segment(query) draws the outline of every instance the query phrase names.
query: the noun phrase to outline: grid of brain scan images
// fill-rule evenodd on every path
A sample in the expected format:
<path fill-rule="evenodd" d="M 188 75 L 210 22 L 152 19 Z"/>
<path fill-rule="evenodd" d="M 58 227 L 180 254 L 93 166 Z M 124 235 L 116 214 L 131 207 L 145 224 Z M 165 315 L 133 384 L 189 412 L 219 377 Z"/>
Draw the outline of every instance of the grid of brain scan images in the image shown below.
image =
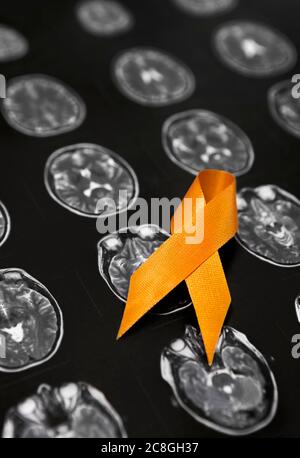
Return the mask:
<path fill-rule="evenodd" d="M 300 69 L 297 58 L 300 47 L 299 21 L 300 5 L 294 0 L 101 0 L 9 1 L 0 7 L 0 49 L 1 97 L 0 104 L 0 432 L 3 438 L 60 438 L 215 437 L 252 435 L 256 437 L 300 437 L 300 184 Z M 140 199 L 183 197 L 196 175 L 206 169 L 224 170 L 236 176 L 239 232 L 219 251 L 232 296 L 231 307 L 221 333 L 212 366 L 208 365 L 204 345 L 189 292 L 183 281 L 121 339 L 116 339 L 132 275 L 171 235 L 162 225 L 134 223 L 103 232 L 110 216 L 117 221 L 129 214 Z"/>

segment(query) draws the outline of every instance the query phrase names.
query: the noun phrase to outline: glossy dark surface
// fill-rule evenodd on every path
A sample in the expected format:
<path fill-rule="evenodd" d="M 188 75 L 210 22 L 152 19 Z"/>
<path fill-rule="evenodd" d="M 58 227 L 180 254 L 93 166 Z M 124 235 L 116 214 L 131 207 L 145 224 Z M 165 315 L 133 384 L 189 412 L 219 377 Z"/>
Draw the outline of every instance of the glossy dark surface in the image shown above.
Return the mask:
<path fill-rule="evenodd" d="M 300 166 L 299 141 L 278 127 L 270 115 L 267 102 L 267 90 L 278 80 L 245 78 L 227 68 L 215 57 L 211 42 L 216 27 L 229 20 L 248 19 L 266 22 L 286 34 L 299 49 L 299 3 L 294 0 L 262 0 L 240 1 L 236 8 L 224 14 L 203 19 L 190 16 L 177 8 L 170 1 L 154 0 L 124 0 L 123 4 L 135 15 L 135 28 L 110 40 L 92 36 L 80 27 L 74 10 L 75 2 L 68 0 L 26 0 L 1 3 L 2 22 L 9 23 L 27 38 L 31 51 L 25 58 L 1 65 L 1 72 L 8 77 L 38 72 L 52 75 L 67 83 L 84 99 L 87 107 L 86 121 L 74 131 L 47 138 L 29 137 L 14 130 L 2 119 L 0 123 L 1 153 L 0 182 L 0 199 L 6 206 L 11 216 L 12 228 L 6 242 L 0 248 L 1 267 L 21 267 L 48 288 L 62 308 L 65 326 L 64 338 L 58 352 L 46 363 L 30 370 L 13 374 L 0 373 L 0 428 L 9 409 L 34 393 L 42 383 L 57 387 L 67 382 L 83 380 L 105 394 L 122 419 L 129 437 L 216 438 L 223 434 L 206 427 L 172 404 L 169 387 L 161 378 L 159 362 L 162 350 L 174 339 L 183 335 L 186 324 L 197 326 L 193 308 L 165 317 L 149 314 L 117 343 L 116 337 L 124 306 L 109 289 L 99 274 L 97 263 L 97 244 L 101 237 L 96 228 L 95 220 L 81 217 L 68 211 L 51 199 L 45 187 L 43 177 L 45 164 L 52 152 L 67 145 L 85 142 L 100 144 L 120 154 L 134 168 L 140 183 L 140 195 L 146 198 L 183 196 L 191 183 L 193 176 L 173 164 L 165 154 L 161 145 L 161 129 L 164 121 L 176 112 L 202 108 L 224 115 L 246 132 L 253 144 L 256 156 L 252 169 L 237 180 L 238 189 L 272 183 L 300 198 L 299 171 Z M 291 337 L 299 331 L 294 302 L 300 292 L 300 268 L 286 269 L 263 262 L 232 240 L 220 252 L 232 297 L 232 303 L 226 324 L 244 333 L 266 359 L 277 381 L 279 396 L 279 409 L 272 422 L 265 429 L 255 432 L 254 437 L 299 437 L 300 381 L 299 361 L 291 357 Z M 185 63 L 195 73 L 196 87 L 193 96 L 178 104 L 154 109 L 133 103 L 121 94 L 111 79 L 111 63 L 116 54 L 134 46 L 152 46 L 164 49 Z M 293 71 L 300 73 L 299 65 Z"/>

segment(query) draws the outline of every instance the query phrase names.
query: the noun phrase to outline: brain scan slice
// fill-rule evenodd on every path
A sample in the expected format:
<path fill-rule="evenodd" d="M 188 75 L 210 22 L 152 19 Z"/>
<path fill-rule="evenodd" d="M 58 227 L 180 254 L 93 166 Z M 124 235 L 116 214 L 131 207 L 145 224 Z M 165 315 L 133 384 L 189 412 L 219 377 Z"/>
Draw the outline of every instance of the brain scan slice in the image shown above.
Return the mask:
<path fill-rule="evenodd" d="M 208 16 L 217 14 L 229 11 L 237 4 L 237 0 L 173 0 L 174 3 L 180 8 L 190 14 L 197 16 Z"/>
<path fill-rule="evenodd" d="M 169 158 L 181 168 L 195 175 L 204 169 L 209 168 L 225 170 L 236 175 L 241 175 L 246 173 L 252 166 L 254 159 L 254 153 L 252 145 L 249 139 L 241 129 L 230 121 L 222 116 L 215 113 L 204 110 L 191 110 L 173 115 L 165 121 L 162 131 L 162 142 L 165 150 Z"/>
<path fill-rule="evenodd" d="M 269 108 L 272 116 L 279 126 L 280 126 L 285 130 L 296 137 L 300 138 L 300 98 L 293 95 L 293 86 L 289 80 L 287 80 L 275 84 L 270 89 L 268 95 Z"/>
<path fill-rule="evenodd" d="M 136 200 L 139 190 L 138 181 L 135 173 L 128 163 L 117 154 L 99 145 L 85 143 L 67 146 L 56 151 L 50 156 L 45 167 L 45 185 L 52 198 L 61 205 L 70 211 L 83 216 L 97 218 L 115 214 L 130 208 Z"/>
<path fill-rule="evenodd" d="M 237 200 L 239 220 L 239 229 L 237 235 L 237 239 L 243 247 L 256 256 L 268 262 L 284 267 L 290 267 L 300 265 L 300 202 L 292 195 L 277 186 L 271 185 L 267 185 L 254 188 L 244 188 L 238 193 Z"/>
<path fill-rule="evenodd" d="M 29 49 L 29 45 L 26 38 L 22 34 L 16 30 L 4 24 L 0 24 L 0 62 L 7 62 L 22 58 L 27 54 Z"/>
<path fill-rule="evenodd" d="M 61 134 L 76 129 L 84 121 L 86 113 L 86 108 L 84 103 L 80 97 L 73 90 L 57 79 L 46 75 L 36 74 L 13 77 L 8 83 L 6 97 L 3 102 L 2 109 L 2 113 L 8 124 L 16 130 L 26 135 L 38 137 L 47 137 Z"/>
<path fill-rule="evenodd" d="M 216 51 L 221 60 L 228 66 L 234 70 L 246 76 L 259 77 L 273 76 L 287 71 L 295 64 L 297 57 L 296 49 L 289 39 L 276 30 L 274 30 L 268 26 L 260 23 L 245 21 L 233 21 L 220 26 L 215 34 L 214 41 Z"/>
<path fill-rule="evenodd" d="M 187 325 L 184 336 L 172 341 L 163 351 L 161 357 L 161 371 L 163 379 L 169 384 L 179 405 L 197 421 L 211 428 L 230 435 L 242 435 L 249 434 L 266 426 L 273 418 L 277 408 L 278 397 L 275 379 L 267 363 L 262 355 L 248 340 L 245 335 L 232 328 L 225 326 L 219 340 L 213 364 L 209 366 L 207 362 L 205 350 L 201 336 L 196 329 Z"/>
<path fill-rule="evenodd" d="M 84 29 L 88 32 L 96 36 L 109 37 L 128 31 L 133 26 L 133 17 L 126 8 L 116 1 L 112 0 L 85 0 L 80 3 L 76 9 L 76 13 L 79 21 Z"/>
<path fill-rule="evenodd" d="M 158 249 L 163 242 L 168 239 L 169 234 L 158 227 L 154 225 L 143 225 L 128 228 L 109 235 L 100 240 L 98 244 L 98 261 L 99 271 L 101 275 L 105 280 L 110 288 L 122 301 L 126 302 L 131 275 L 154 251 Z M 156 314 L 166 315 L 185 308 L 190 305 L 190 298 L 185 284 L 181 284 L 173 291 L 166 296 L 153 310 Z"/>
<path fill-rule="evenodd" d="M 9 410 L 5 418 L 2 436 L 4 438 L 123 438 L 127 437 L 121 418 L 105 397 L 103 393 L 94 387 L 84 382 L 74 383 L 70 382 L 54 388 L 46 384 L 40 385 L 35 394 L 25 399 Z"/>
<path fill-rule="evenodd" d="M 5 344 L 5 353 L 3 358 L 0 358 L 0 371 L 5 372 L 16 372 L 24 370 L 43 363 L 50 359 L 56 352 L 60 345 L 63 334 L 63 321 L 61 311 L 55 299 L 45 287 L 35 279 L 22 270 L 14 268 L 0 270 L 0 333 Z"/>
<path fill-rule="evenodd" d="M 6 208 L 2 202 L 0 200 L 0 247 L 4 244 L 6 240 L 9 235 L 11 226 L 10 217 L 8 212 Z"/>
<path fill-rule="evenodd" d="M 162 51 L 150 48 L 133 48 L 123 52 L 115 59 L 113 67 L 113 76 L 117 86 L 123 94 L 133 101 L 142 105 L 153 106 L 162 106 L 172 104 L 184 100 L 190 96 L 194 90 L 195 84 L 195 79 L 191 71 L 182 63 Z"/>

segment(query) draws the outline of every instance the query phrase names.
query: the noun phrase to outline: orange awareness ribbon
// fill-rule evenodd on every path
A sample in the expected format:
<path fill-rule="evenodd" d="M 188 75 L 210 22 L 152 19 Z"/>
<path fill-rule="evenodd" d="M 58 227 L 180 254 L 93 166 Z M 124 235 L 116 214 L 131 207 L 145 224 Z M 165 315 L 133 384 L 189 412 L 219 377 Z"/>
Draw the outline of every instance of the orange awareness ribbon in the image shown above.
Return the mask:
<path fill-rule="evenodd" d="M 178 285 L 185 280 L 195 309 L 203 340 L 208 362 L 211 366 L 213 361 L 215 350 L 228 309 L 231 302 L 231 298 L 221 261 L 217 250 L 235 235 L 237 228 L 236 187 L 235 179 L 230 173 L 216 170 L 204 170 L 198 174 L 185 196 L 193 200 L 193 205 L 189 217 L 193 223 L 202 224 L 204 228 L 203 239 L 198 243 L 187 243 L 189 234 L 184 225 L 184 230 L 174 232 L 174 219 L 176 215 L 177 209 L 172 220 L 172 234 L 131 276 L 127 301 L 117 338 L 119 338 L 126 332 L 146 313 Z M 204 207 L 200 214 L 197 202 L 202 202 Z M 185 198 L 179 207 L 184 208 Z"/>

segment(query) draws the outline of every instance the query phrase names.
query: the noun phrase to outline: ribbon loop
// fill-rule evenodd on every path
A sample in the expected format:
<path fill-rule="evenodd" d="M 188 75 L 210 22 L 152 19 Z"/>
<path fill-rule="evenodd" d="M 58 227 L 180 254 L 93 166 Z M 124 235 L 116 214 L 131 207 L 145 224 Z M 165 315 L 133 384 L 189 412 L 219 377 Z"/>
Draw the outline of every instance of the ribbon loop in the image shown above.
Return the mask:
<path fill-rule="evenodd" d="M 230 173 L 214 170 L 204 170 L 197 176 L 186 194 L 181 206 L 177 209 L 171 222 L 172 234 L 131 276 L 127 301 L 118 335 L 118 339 L 156 304 L 180 283 L 185 280 L 195 309 L 203 340 L 209 364 L 212 363 L 216 345 L 231 301 L 230 293 L 217 250 L 236 234 L 237 226 L 236 189 L 235 179 Z M 197 204 L 191 207 L 189 219 L 193 224 L 202 224 L 204 228 L 203 238 L 197 243 L 188 243 L 189 235 L 184 224 L 181 232 L 174 232 L 174 221 L 179 211 L 183 212 L 186 198 L 194 200 L 202 198 L 204 207 L 203 215 L 200 221 L 197 212 Z"/>

